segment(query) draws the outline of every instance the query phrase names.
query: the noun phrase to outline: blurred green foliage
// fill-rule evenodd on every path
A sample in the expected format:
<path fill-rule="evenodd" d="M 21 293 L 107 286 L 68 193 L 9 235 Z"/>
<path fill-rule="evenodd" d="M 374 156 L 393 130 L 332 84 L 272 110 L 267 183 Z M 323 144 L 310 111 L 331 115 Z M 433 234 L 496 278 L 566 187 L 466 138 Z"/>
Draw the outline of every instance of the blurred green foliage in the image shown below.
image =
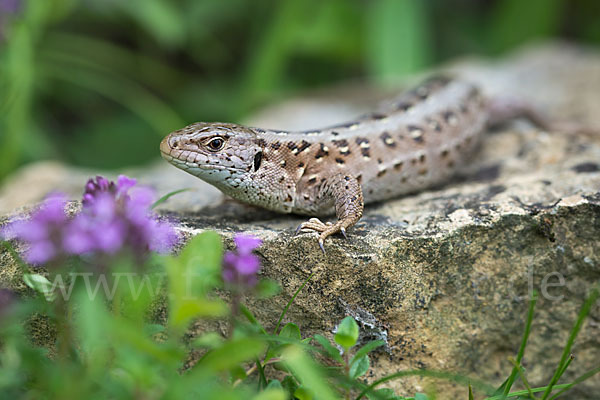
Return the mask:
<path fill-rule="evenodd" d="M 22 163 L 51 157 L 94 168 L 115 168 L 143 163 L 157 156 L 158 143 L 164 134 L 197 120 L 217 120 L 238 121 L 257 106 L 300 90 L 347 79 L 361 79 L 385 85 L 403 76 L 461 54 L 497 55 L 535 38 L 560 37 L 600 45 L 600 3 L 596 0 L 427 0 L 127 0 L 0 0 L 0 180 Z"/>

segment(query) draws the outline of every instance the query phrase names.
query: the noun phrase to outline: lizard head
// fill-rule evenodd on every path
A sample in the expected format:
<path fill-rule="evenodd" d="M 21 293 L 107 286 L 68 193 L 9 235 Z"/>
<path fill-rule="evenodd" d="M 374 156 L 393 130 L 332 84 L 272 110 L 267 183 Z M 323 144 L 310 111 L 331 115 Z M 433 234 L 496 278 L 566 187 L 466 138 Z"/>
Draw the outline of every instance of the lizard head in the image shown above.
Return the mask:
<path fill-rule="evenodd" d="M 262 149 L 259 145 L 256 133 L 251 129 L 240 125 L 224 123 L 205 123 L 201 122 L 189 125 L 182 129 L 172 132 L 161 141 L 160 148 L 162 157 L 175 166 L 187 172 L 219 187 L 228 186 L 259 168 L 262 158 Z"/>

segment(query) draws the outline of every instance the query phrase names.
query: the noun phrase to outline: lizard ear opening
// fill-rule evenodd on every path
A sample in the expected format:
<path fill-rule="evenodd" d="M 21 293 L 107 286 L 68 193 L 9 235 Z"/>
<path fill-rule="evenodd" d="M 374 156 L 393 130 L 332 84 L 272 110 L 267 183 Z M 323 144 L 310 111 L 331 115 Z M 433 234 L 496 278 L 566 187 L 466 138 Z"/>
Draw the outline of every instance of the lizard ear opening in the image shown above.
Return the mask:
<path fill-rule="evenodd" d="M 256 154 L 254 157 L 254 171 L 256 172 L 259 168 L 261 164 L 262 158 L 262 152 L 260 151 L 256 153 Z"/>

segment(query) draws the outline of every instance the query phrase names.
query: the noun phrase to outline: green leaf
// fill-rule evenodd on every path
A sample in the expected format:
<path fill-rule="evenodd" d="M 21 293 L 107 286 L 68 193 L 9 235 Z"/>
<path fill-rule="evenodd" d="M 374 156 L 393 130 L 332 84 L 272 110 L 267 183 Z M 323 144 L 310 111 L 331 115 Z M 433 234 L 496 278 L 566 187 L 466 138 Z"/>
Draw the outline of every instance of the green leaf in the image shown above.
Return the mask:
<path fill-rule="evenodd" d="M 300 386 L 302 387 L 297 388 L 294 393 L 294 397 L 298 399 L 299 400 L 311 400 L 314 398 L 312 394 L 309 390 L 304 387 Z"/>
<path fill-rule="evenodd" d="M 474 398 L 471 384 L 469 382 L 468 388 L 468 392 L 469 400 L 474 400 Z"/>
<path fill-rule="evenodd" d="M 178 194 L 183 192 L 193 190 L 190 188 L 183 188 L 185 189 L 181 189 L 169 192 L 161 197 L 152 204 L 151 209 L 154 209 L 161 204 L 165 202 L 171 197 Z"/>
<path fill-rule="evenodd" d="M 222 336 L 215 332 L 208 332 L 195 339 L 192 343 L 193 346 L 198 347 L 210 348 L 211 349 L 221 346 L 224 340 Z"/>
<path fill-rule="evenodd" d="M 420 393 L 416 393 L 414 397 L 414 400 L 429 400 L 429 398 L 426 394 Z"/>
<path fill-rule="evenodd" d="M 226 342 L 220 347 L 209 352 L 198 362 L 194 368 L 195 374 L 201 375 L 209 371 L 214 373 L 231 370 L 232 368 L 236 367 L 241 363 L 255 358 L 262 354 L 265 348 L 265 344 L 259 340 L 251 338 L 240 338 L 242 339 L 233 340 Z"/>
<path fill-rule="evenodd" d="M 314 361 L 297 345 L 290 345 L 283 351 L 282 358 L 284 363 L 302 385 L 313 393 L 319 393 L 319 400 L 332 400 L 337 398 L 334 392 L 325 380 L 326 372 Z"/>
<path fill-rule="evenodd" d="M 348 349 L 355 345 L 358 339 L 359 334 L 359 330 L 358 326 L 356 322 L 352 317 L 348 316 L 342 320 L 338 327 L 337 326 L 337 331 L 334 337 L 335 342 L 346 349 Z"/>
<path fill-rule="evenodd" d="M 325 350 L 330 357 L 336 361 L 343 363 L 343 359 L 340 353 L 339 349 L 332 345 L 330 341 L 322 335 L 316 334 L 314 338 Z"/>
<path fill-rule="evenodd" d="M 270 381 L 273 382 L 277 382 L 280 386 L 272 386 L 269 384 L 266 389 L 258 394 L 251 399 L 254 400 L 286 400 L 288 397 L 286 393 L 283 389 L 278 381 Z"/>
<path fill-rule="evenodd" d="M 56 294 L 53 289 L 54 289 L 52 283 L 45 277 L 39 274 L 24 274 L 23 277 L 25 284 L 37 292 L 43 294 L 48 301 L 52 301 L 56 298 Z"/>
<path fill-rule="evenodd" d="M 313 271 L 308 277 L 296 291 L 292 297 L 288 302 L 279 317 L 275 328 L 273 332 L 275 334 L 277 334 L 280 325 L 284 317 L 295 299 L 308 282 L 312 277 L 315 273 Z"/>
<path fill-rule="evenodd" d="M 145 324 L 144 327 L 144 333 L 148 336 L 152 336 L 158 333 L 164 332 L 166 328 L 162 325 L 158 324 Z"/>
<path fill-rule="evenodd" d="M 352 364 L 357 360 L 361 358 L 380 346 L 385 345 L 385 341 L 381 340 L 377 340 L 368 343 L 361 348 L 355 353 L 350 362 L 350 364 Z"/>
<path fill-rule="evenodd" d="M 178 300 L 172 310 L 171 321 L 174 325 L 185 325 L 194 318 L 203 317 L 219 317 L 227 315 L 229 311 L 227 304 L 220 300 L 190 299 Z"/>
<path fill-rule="evenodd" d="M 370 366 L 368 355 L 364 355 L 364 356 L 358 359 L 352 364 L 350 368 L 349 375 L 351 379 L 355 379 L 365 374 L 368 370 Z"/>
<path fill-rule="evenodd" d="M 247 318 L 249 322 L 257 328 L 262 333 L 266 335 L 267 333 L 263 326 L 260 323 L 248 308 L 242 304 L 239 305 L 240 309 L 240 312 Z"/>
<path fill-rule="evenodd" d="M 265 299 L 272 297 L 276 295 L 280 292 L 281 288 L 275 281 L 267 279 L 263 279 L 258 282 L 255 288 L 256 294 L 258 298 Z"/>
<path fill-rule="evenodd" d="M 396 395 L 393 389 L 387 388 L 383 388 L 372 392 L 374 393 L 369 396 L 367 396 L 371 399 L 383 400 L 381 399 L 389 400 L 400 400 L 405 399 L 405 398 L 397 396 Z"/>
<path fill-rule="evenodd" d="M 282 329 L 279 335 L 279 336 L 291 339 L 301 340 L 301 333 L 299 328 L 296 324 L 292 323 L 287 323 Z"/>
<path fill-rule="evenodd" d="M 283 389 L 283 387 L 280 381 L 276 379 L 272 379 L 274 380 L 269 381 L 268 386 L 267 384 L 266 389 L 274 388 L 275 389 Z"/>
<path fill-rule="evenodd" d="M 228 311 L 226 304 L 219 299 L 209 299 L 207 295 L 215 289 L 221 282 L 220 273 L 223 250 L 220 236 L 214 232 L 208 231 L 193 237 L 177 257 L 169 256 L 164 258 L 169 282 L 170 313 L 169 326 L 180 333 L 194 317 L 213 317 L 226 315 Z"/>
<path fill-rule="evenodd" d="M 230 369 L 231 375 L 231 379 L 235 381 L 236 380 L 242 380 L 246 378 L 247 376 L 245 369 L 240 365 L 239 364 Z"/>

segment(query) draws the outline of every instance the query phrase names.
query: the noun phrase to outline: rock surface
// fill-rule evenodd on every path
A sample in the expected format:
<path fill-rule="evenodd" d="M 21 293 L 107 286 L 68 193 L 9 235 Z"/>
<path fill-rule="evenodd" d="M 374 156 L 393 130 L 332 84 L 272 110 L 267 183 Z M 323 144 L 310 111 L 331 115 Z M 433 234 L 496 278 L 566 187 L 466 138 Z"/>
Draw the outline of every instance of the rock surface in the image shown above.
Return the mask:
<path fill-rule="evenodd" d="M 500 384 L 513 367 L 506 359 L 515 355 L 521 339 L 529 296 L 534 288 L 540 295 L 525 360 L 530 383 L 542 385 L 548 382 L 560 357 L 566 338 L 589 289 L 600 279 L 600 137 L 570 136 L 560 132 L 543 132 L 522 120 L 490 132 L 474 162 L 458 177 L 442 187 L 368 207 L 364 217 L 349 233 L 349 241 L 337 236 L 326 243 L 327 255 L 321 253 L 313 235 L 292 235 L 302 217 L 278 215 L 225 199 L 216 189 L 162 162 L 142 170 L 127 171 L 163 193 L 189 186 L 198 189 L 175 196 L 162 206 L 162 212 L 178 216 L 181 230 L 193 234 L 211 228 L 229 238 L 239 230 L 259 236 L 265 241 L 259 252 L 263 261 L 262 274 L 279 282 L 284 294 L 268 301 L 251 301 L 250 308 L 266 326 L 271 326 L 295 290 L 314 272 L 312 279 L 291 307 L 287 319 L 298 323 L 304 334 L 330 333 L 346 314 L 356 317 L 366 337 L 386 339 L 386 349 L 373 356 L 370 380 L 403 369 L 424 368 L 459 372 Z M 600 53 L 563 44 L 554 44 L 525 49 L 505 60 L 490 62 L 470 60 L 447 67 L 481 84 L 491 94 L 510 94 L 528 99 L 561 118 L 600 127 Z M 254 125 L 275 128 L 312 128 L 348 119 L 364 110 L 383 94 L 376 93 L 367 100 L 332 101 L 330 96 L 298 100 L 263 111 L 249 122 Z M 49 191 L 59 189 L 76 196 L 89 173 L 54 163 L 33 164 L 16 173 L 0 192 L 0 213 L 38 201 Z M 574 377 L 597 365 L 600 358 L 600 309 L 596 303 L 573 349 L 574 358 L 566 377 Z M 432 381 L 409 377 L 388 383 L 404 395 L 425 390 Z M 572 391 L 569 398 L 592 399 L 600 392 L 600 377 L 596 376 Z M 14 286 L 15 271 L 6 254 L 1 254 L 0 286 Z M 466 397 L 466 389 L 435 381 L 444 398 Z"/>

